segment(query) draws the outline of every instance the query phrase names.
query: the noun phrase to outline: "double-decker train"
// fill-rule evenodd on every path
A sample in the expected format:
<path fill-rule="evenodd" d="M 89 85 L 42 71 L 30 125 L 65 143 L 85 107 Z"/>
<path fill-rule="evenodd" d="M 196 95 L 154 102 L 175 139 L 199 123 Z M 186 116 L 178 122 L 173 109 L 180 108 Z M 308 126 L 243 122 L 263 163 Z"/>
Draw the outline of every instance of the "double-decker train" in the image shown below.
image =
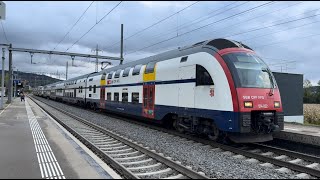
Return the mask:
<path fill-rule="evenodd" d="M 98 109 L 121 114 L 138 117 L 161 123 L 170 123 L 177 131 L 208 135 L 211 140 L 216 140 L 222 137 L 227 137 L 236 143 L 251 142 L 260 142 L 272 140 L 274 132 L 283 130 L 283 113 L 279 90 L 273 74 L 261 58 L 257 56 L 253 50 L 240 42 L 224 39 L 214 39 L 197 43 L 191 46 L 181 48 L 132 62 L 106 69 L 96 73 L 89 74 L 37 88 L 34 92 L 37 95 L 59 101 L 71 103 L 94 109 Z"/>

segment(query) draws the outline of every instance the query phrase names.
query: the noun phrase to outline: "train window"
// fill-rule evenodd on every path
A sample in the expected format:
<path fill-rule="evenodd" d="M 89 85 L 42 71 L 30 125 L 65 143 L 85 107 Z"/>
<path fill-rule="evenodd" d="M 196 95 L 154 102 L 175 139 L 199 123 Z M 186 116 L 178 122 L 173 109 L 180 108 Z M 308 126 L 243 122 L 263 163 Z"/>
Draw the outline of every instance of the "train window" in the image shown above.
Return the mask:
<path fill-rule="evenodd" d="M 93 81 L 93 78 L 92 78 L 90 79 L 89 80 L 89 81 Z"/>
<path fill-rule="evenodd" d="M 134 68 L 134 69 L 132 73 L 133 77 L 135 75 L 139 75 L 140 73 L 140 72 L 142 65 L 140 64 L 141 65 L 136 65 Z"/>
<path fill-rule="evenodd" d="M 108 75 L 108 79 L 112 79 L 112 74 L 113 76 L 114 71 L 111 71 Z"/>
<path fill-rule="evenodd" d="M 111 92 L 108 92 L 107 95 L 107 101 L 111 101 Z"/>
<path fill-rule="evenodd" d="M 120 76 L 120 74 L 122 70 L 120 69 L 116 71 L 114 78 L 119 78 Z"/>
<path fill-rule="evenodd" d="M 200 65 L 196 65 L 196 86 L 210 85 L 214 85 L 214 83 L 210 75 L 206 69 L 202 66 Z"/>
<path fill-rule="evenodd" d="M 188 57 L 187 55 L 186 57 L 182 57 L 180 61 L 180 63 L 185 62 L 187 61 Z"/>
<path fill-rule="evenodd" d="M 96 93 L 96 85 L 94 85 L 93 88 L 93 93 Z"/>
<path fill-rule="evenodd" d="M 122 93 L 122 102 L 128 102 L 128 93 Z"/>
<path fill-rule="evenodd" d="M 146 67 L 145 74 L 153 73 L 155 68 L 156 62 L 149 62 Z"/>
<path fill-rule="evenodd" d="M 101 80 L 105 80 L 106 78 L 106 73 L 104 73 L 101 78 Z"/>
<path fill-rule="evenodd" d="M 123 73 L 122 77 L 126 77 L 130 75 L 129 74 L 131 67 L 127 67 L 127 69 L 126 67 Z"/>
<path fill-rule="evenodd" d="M 132 103 L 139 103 L 139 93 L 137 92 L 133 92 L 132 95 Z"/>
<path fill-rule="evenodd" d="M 89 86 L 89 91 L 92 91 L 92 86 Z"/>
<path fill-rule="evenodd" d="M 90 97 L 93 95 L 89 94 L 89 98 Z"/>
<path fill-rule="evenodd" d="M 119 100 L 119 93 L 114 93 L 114 101 L 118 102 Z"/>

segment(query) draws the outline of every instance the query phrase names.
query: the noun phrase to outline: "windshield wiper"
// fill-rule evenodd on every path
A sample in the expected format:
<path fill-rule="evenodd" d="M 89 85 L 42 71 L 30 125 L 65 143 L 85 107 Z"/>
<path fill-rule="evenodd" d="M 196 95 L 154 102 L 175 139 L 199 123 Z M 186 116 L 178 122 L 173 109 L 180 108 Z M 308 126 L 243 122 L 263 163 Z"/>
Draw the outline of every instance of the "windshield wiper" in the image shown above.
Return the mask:
<path fill-rule="evenodd" d="M 271 71 L 270 70 L 266 68 L 262 68 L 263 73 L 264 72 L 267 72 L 269 76 L 270 82 L 271 80 L 271 85 L 272 87 L 270 89 L 269 96 L 272 96 L 274 93 L 275 85 L 273 80 Z"/>

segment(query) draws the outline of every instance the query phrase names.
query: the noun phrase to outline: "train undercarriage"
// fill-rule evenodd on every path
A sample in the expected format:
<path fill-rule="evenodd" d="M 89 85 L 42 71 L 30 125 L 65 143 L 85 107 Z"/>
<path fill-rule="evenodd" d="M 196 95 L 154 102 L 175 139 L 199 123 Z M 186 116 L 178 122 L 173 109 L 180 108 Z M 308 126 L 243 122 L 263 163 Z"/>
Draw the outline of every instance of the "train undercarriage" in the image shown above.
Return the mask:
<path fill-rule="evenodd" d="M 278 113 L 274 112 L 262 112 L 257 111 L 257 112 L 242 114 L 241 117 L 242 118 L 240 122 L 241 124 L 240 132 L 235 133 L 220 131 L 212 119 L 208 119 L 195 117 L 172 115 L 172 126 L 178 131 L 182 133 L 186 132 L 196 134 L 202 135 L 206 135 L 210 139 L 214 141 L 224 141 L 227 139 L 233 142 L 238 143 L 263 142 L 273 140 L 273 133 L 278 132 L 283 129 L 283 114 Z"/>

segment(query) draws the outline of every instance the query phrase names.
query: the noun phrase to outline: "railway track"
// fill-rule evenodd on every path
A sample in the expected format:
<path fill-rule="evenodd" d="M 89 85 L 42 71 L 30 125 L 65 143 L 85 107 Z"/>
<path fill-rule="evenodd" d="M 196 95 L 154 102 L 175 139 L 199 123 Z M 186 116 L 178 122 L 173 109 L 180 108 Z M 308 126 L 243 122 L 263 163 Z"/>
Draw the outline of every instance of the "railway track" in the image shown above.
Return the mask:
<path fill-rule="evenodd" d="M 51 116 L 89 148 L 97 154 L 100 158 L 104 160 L 123 176 L 126 178 L 135 179 L 148 179 L 152 178 L 159 179 L 157 178 L 166 179 L 210 179 L 202 173 L 193 171 L 190 167 L 183 166 L 178 162 L 172 161 L 170 157 L 164 157 L 164 155 L 148 148 L 116 133 L 98 126 L 82 118 L 69 113 L 59 108 L 50 105 L 43 102 L 39 103 L 39 100 L 35 100 L 34 98 L 30 98 L 39 106 Z M 64 119 L 59 118 L 53 111 L 57 111 L 64 114 Z"/>
<path fill-rule="evenodd" d="M 196 143 L 200 143 L 203 145 L 207 145 L 211 146 L 217 150 L 225 151 L 223 153 L 229 154 L 237 158 L 243 158 L 250 162 L 258 163 L 262 166 L 271 167 L 275 168 L 280 171 L 287 173 L 296 173 L 298 178 L 299 177 L 303 178 L 309 175 L 320 179 L 320 159 L 319 157 L 296 152 L 256 143 L 236 145 L 227 145 L 219 143 L 213 142 L 209 140 L 186 134 L 182 134 L 175 131 L 166 129 L 161 127 L 144 123 L 138 121 L 134 121 L 121 117 L 116 118 L 123 120 L 149 128 L 173 135 L 193 141 Z"/>

